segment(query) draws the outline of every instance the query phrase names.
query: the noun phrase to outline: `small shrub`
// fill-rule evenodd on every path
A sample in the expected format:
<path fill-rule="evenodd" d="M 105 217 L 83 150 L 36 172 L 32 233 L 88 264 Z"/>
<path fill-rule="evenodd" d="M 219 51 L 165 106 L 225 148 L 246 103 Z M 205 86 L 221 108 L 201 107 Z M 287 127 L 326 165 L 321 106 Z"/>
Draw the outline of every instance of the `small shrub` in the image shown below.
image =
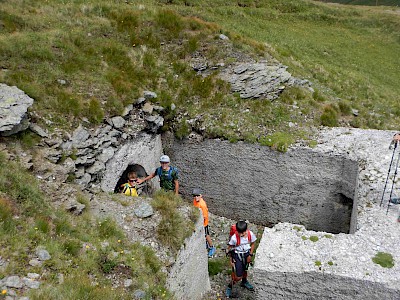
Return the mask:
<path fill-rule="evenodd" d="M 338 102 L 338 104 L 340 111 L 342 115 L 351 115 L 352 113 L 351 107 L 348 101 L 342 100 Z"/>
<path fill-rule="evenodd" d="M 158 26 L 164 29 L 166 29 L 169 34 L 170 37 L 178 37 L 180 33 L 183 29 L 184 28 L 184 24 L 182 18 L 178 14 L 171 10 L 162 10 L 164 11 L 159 11 L 155 19 Z"/>
<path fill-rule="evenodd" d="M 330 127 L 333 127 L 338 125 L 338 118 L 336 110 L 331 107 L 333 106 L 326 106 L 320 118 L 321 124 L 322 125 Z"/>
<path fill-rule="evenodd" d="M 318 91 L 320 90 L 315 89 L 312 96 L 313 96 L 313 99 L 318 102 L 325 102 L 326 100 L 326 98 Z"/>
<path fill-rule="evenodd" d="M 4 231 L 8 232 L 12 231 L 15 227 L 15 223 L 13 219 L 13 215 L 15 210 L 13 207 L 12 202 L 6 198 L 0 197 L 0 226 Z"/>
<path fill-rule="evenodd" d="M 116 224 L 114 220 L 108 218 L 99 222 L 98 227 L 97 226 L 99 237 L 104 239 L 105 238 L 113 237 L 114 238 L 119 239 L 123 238 L 123 234 Z"/>
<path fill-rule="evenodd" d="M 332 238 L 332 235 L 328 234 L 327 234 L 324 235 L 325 238 L 330 238 L 328 239 Z"/>
<path fill-rule="evenodd" d="M 35 223 L 35 227 L 39 229 L 38 230 L 44 233 L 50 233 L 51 227 L 50 228 L 50 223 L 49 221 L 41 217 L 37 219 Z"/>
<path fill-rule="evenodd" d="M 93 123 L 94 124 L 100 124 L 102 121 L 104 117 L 104 113 L 102 109 L 101 104 L 99 100 L 95 98 L 91 98 L 89 102 L 88 109 L 87 107 L 86 114 L 87 118 L 88 116 L 89 121 Z"/>
<path fill-rule="evenodd" d="M 181 140 L 188 136 L 191 130 L 191 128 L 188 124 L 186 120 L 187 119 L 182 119 L 177 125 L 175 131 L 175 137 L 179 140 Z"/>
<path fill-rule="evenodd" d="M 332 261 L 328 261 L 328 265 L 331 266 L 333 266 L 334 263 Z"/>
<path fill-rule="evenodd" d="M 319 260 L 315 261 L 315 266 L 321 267 L 320 266 L 322 265 L 321 261 L 317 261 Z"/>
<path fill-rule="evenodd" d="M 286 152 L 289 146 L 294 143 L 295 139 L 294 138 L 290 133 L 281 132 L 277 132 L 267 136 L 262 137 L 259 141 L 261 145 L 265 145 L 270 147 L 281 152 Z"/>
<path fill-rule="evenodd" d="M 382 252 L 378 252 L 372 259 L 373 262 L 385 268 L 392 268 L 394 265 L 394 261 L 393 256 L 389 253 Z"/>
<path fill-rule="evenodd" d="M 304 239 L 304 241 L 308 239 L 306 236 L 302 236 L 303 237 L 301 237 L 303 241 Z"/>
<path fill-rule="evenodd" d="M 309 239 L 313 242 L 317 242 L 319 240 L 318 236 L 310 236 L 310 238 Z"/>
<path fill-rule="evenodd" d="M 63 247 L 65 252 L 70 255 L 73 256 L 74 256 L 78 255 L 81 248 L 81 244 L 79 240 L 72 239 L 64 242 Z"/>
<path fill-rule="evenodd" d="M 98 260 L 98 264 L 100 268 L 103 273 L 107 274 L 111 273 L 118 264 L 117 262 L 113 260 L 108 257 L 107 253 L 103 252 L 104 253 L 101 253 Z"/>

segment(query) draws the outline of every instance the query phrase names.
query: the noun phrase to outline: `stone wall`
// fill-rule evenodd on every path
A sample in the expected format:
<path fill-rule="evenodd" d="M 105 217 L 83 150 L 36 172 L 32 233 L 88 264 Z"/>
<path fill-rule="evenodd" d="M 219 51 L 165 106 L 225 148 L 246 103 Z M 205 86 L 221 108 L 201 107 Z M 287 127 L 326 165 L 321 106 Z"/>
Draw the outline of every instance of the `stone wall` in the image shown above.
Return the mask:
<path fill-rule="evenodd" d="M 341 232 L 349 233 L 353 207 L 356 207 L 356 194 L 358 167 L 357 162 L 340 155 L 330 155 L 304 148 L 291 149 L 286 154 L 274 151 L 267 147 L 239 142 L 234 144 L 225 141 L 215 140 L 206 140 L 199 143 L 187 142 L 174 143 L 171 149 L 173 164 L 180 169 L 180 182 L 182 193 L 187 194 L 195 187 L 200 187 L 206 196 L 208 207 L 212 213 L 235 219 L 247 219 L 254 223 L 267 225 L 282 222 L 291 222 L 303 225 L 310 229 L 336 233 Z"/>
<path fill-rule="evenodd" d="M 210 290 L 210 285 L 208 273 L 208 261 L 207 252 L 205 248 L 205 243 L 203 221 L 202 215 L 200 211 L 200 217 L 196 223 L 195 230 L 192 236 L 185 240 L 184 244 L 181 248 L 174 264 L 169 273 L 167 280 L 167 285 L 168 289 L 174 292 L 175 299 L 180 300 L 185 300 L 189 299 L 194 300 L 199 300 L 206 292 Z"/>

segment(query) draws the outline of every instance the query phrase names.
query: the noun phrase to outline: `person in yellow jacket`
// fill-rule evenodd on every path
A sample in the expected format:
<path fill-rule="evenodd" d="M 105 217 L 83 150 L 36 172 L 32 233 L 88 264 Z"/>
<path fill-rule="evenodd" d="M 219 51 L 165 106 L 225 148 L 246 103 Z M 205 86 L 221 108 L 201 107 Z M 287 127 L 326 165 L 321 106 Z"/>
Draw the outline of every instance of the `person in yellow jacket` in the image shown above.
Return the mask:
<path fill-rule="evenodd" d="M 128 196 L 137 197 L 138 195 L 136 187 L 137 183 L 137 176 L 136 172 L 132 171 L 130 172 L 129 172 L 127 176 L 128 178 L 128 182 L 122 185 L 121 186 L 121 193 L 122 193 Z"/>
<path fill-rule="evenodd" d="M 195 188 L 192 193 L 193 197 L 193 205 L 201 209 L 203 216 L 203 224 L 205 233 L 206 243 L 206 247 L 208 251 L 208 256 L 211 257 L 215 254 L 216 250 L 217 249 L 213 246 L 209 232 L 209 227 L 208 225 L 209 221 L 208 212 L 208 208 L 206 203 L 202 197 L 201 190 L 197 188 Z"/>

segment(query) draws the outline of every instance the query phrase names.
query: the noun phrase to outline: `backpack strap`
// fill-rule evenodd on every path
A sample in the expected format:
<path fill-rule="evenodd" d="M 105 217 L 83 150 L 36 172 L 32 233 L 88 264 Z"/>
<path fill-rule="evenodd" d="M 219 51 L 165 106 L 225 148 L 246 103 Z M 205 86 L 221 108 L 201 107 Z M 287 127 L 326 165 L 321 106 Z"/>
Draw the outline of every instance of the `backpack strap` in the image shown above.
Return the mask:
<path fill-rule="evenodd" d="M 172 180 L 172 176 L 173 172 L 177 174 L 178 172 L 177 168 L 172 166 L 170 166 L 168 171 L 167 176 L 168 180 Z M 162 173 L 162 168 L 160 167 L 159 166 L 156 170 L 156 175 L 160 177 L 161 179 Z"/>
<path fill-rule="evenodd" d="M 238 231 L 235 232 L 236 238 L 236 247 L 240 245 L 241 241 L 240 239 L 240 235 Z M 248 240 L 251 245 L 251 237 L 249 229 L 246 230 L 247 238 Z"/>

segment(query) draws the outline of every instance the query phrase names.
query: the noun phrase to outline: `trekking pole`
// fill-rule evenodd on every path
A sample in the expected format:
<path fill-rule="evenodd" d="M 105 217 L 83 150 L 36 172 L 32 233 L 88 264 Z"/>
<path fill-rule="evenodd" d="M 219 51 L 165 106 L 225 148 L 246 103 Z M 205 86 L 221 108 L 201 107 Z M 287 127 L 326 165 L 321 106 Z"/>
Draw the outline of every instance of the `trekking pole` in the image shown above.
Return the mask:
<path fill-rule="evenodd" d="M 397 142 L 395 142 L 394 145 L 394 149 L 392 155 L 390 164 L 386 180 L 382 196 L 380 204 L 380 208 L 382 205 L 383 201 L 386 188 L 390 174 L 391 169 L 393 161 L 394 156 L 397 146 Z"/>
<path fill-rule="evenodd" d="M 395 171 L 392 181 L 392 185 L 390 194 L 388 202 L 386 214 L 388 214 L 389 208 L 391 202 L 393 190 L 394 185 L 397 174 L 397 171 L 400 158 L 400 151 L 397 159 Z"/>

